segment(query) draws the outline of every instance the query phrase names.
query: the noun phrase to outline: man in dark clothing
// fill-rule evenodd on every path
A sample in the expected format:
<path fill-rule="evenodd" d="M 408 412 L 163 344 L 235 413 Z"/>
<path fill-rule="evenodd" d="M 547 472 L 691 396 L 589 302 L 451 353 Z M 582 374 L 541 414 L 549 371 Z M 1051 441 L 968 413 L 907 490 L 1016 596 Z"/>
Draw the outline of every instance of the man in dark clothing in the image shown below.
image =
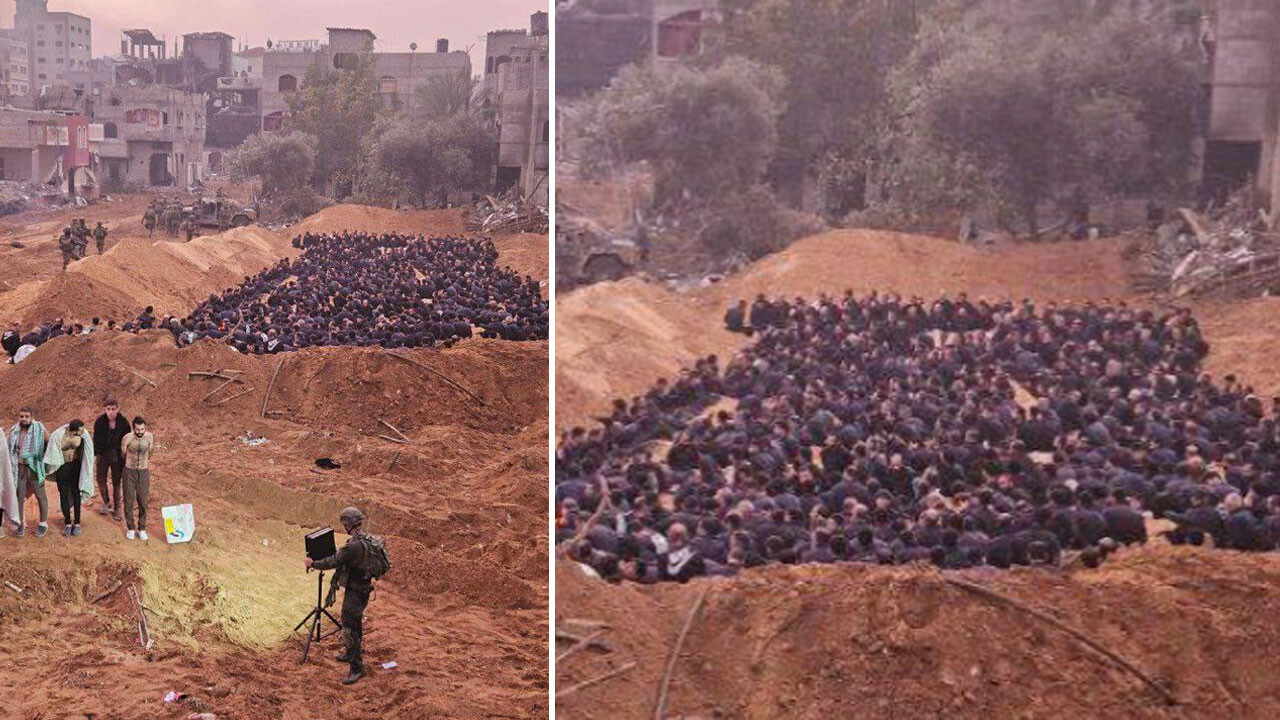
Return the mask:
<path fill-rule="evenodd" d="M 365 675 L 362 661 L 363 615 L 373 588 L 372 579 L 365 570 L 365 556 L 367 549 L 362 539 L 364 515 L 355 507 L 346 507 L 340 513 L 340 521 L 350 538 L 335 555 L 317 561 L 307 558 L 304 565 L 309 569 L 324 570 L 339 570 L 333 581 L 345 588 L 342 610 L 340 615 L 345 652 L 336 658 L 341 662 L 349 662 L 350 672 L 341 682 L 346 685 L 352 685 Z"/>
<path fill-rule="evenodd" d="M 9 363 L 13 365 L 15 356 L 22 343 L 22 336 L 19 323 L 15 322 L 9 330 L 6 330 L 0 338 L 0 346 L 9 356 Z"/>
<path fill-rule="evenodd" d="M 116 520 L 122 519 L 121 500 L 121 486 L 125 460 L 120 450 L 123 439 L 133 430 L 126 416 L 120 414 L 118 402 L 109 398 L 104 405 L 104 413 L 98 417 L 94 424 L 93 433 L 93 443 L 98 452 L 95 461 L 95 475 L 102 503 L 99 509 L 100 514 L 112 514 Z M 108 475 L 112 483 L 108 487 Z"/>
<path fill-rule="evenodd" d="M 744 300 L 739 302 L 736 306 L 732 306 L 725 312 L 725 326 L 730 332 L 751 334 L 745 326 L 747 311 L 746 301 Z"/>

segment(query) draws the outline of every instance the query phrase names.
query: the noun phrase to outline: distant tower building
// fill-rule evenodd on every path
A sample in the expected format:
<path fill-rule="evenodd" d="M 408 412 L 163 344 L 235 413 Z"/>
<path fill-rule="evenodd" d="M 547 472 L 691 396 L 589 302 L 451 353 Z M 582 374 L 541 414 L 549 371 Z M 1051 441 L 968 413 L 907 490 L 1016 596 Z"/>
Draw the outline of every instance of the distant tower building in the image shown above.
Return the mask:
<path fill-rule="evenodd" d="M 88 70 L 91 60 L 91 20 L 87 17 L 67 12 L 51 12 L 48 8 L 48 0 L 16 0 L 13 37 L 28 44 L 28 69 L 31 94 L 38 94 L 45 87 L 68 84 L 69 73 Z"/>

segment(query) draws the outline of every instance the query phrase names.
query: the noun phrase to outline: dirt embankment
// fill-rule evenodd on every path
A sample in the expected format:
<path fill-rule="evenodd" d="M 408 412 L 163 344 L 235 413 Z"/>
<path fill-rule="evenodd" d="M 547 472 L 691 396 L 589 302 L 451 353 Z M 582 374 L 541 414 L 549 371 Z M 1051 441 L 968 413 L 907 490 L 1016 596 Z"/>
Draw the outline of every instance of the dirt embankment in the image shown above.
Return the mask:
<path fill-rule="evenodd" d="M 0 652 L 8 686 L 25 688 L 5 706 L 16 717 L 57 717 L 180 718 L 201 710 L 229 718 L 274 719 L 425 717 L 535 717 L 547 714 L 547 343 L 463 342 L 449 350 L 388 351 L 327 347 L 278 356 L 245 356 L 213 341 L 178 350 L 166 332 L 57 337 L 17 366 L 0 365 L 0 418 L 6 431 L 20 405 L 31 405 L 51 430 L 77 416 L 91 423 L 106 396 L 118 398 L 126 415 L 145 415 L 160 444 L 153 460 L 151 542 L 126 542 L 121 528 L 87 506 L 82 538 L 0 538 L 0 576 L 25 589 L 21 596 L 0 591 L 0 626 L 10 640 Z M 366 510 L 371 531 L 386 536 L 394 564 L 366 614 L 366 660 L 374 675 L 353 688 L 339 686 L 338 639 L 326 638 L 307 666 L 296 665 L 301 643 L 290 631 L 314 602 L 317 575 L 302 572 L 302 535 L 312 528 L 336 524 L 337 511 L 352 503 Z M 232 284 L 251 269 L 290 255 L 289 233 L 246 229 L 185 244 L 126 244 L 95 262 L 84 261 L 63 282 L 82 291 L 86 308 L 117 302 L 156 305 L 161 312 Z M 118 579 L 136 583 L 150 608 L 157 647 L 149 656 L 133 645 L 133 621 L 123 589 L 90 603 Z M 197 533 L 191 544 L 167 546 L 159 536 L 160 506 L 189 502 L 195 506 Z M 381 213 L 338 206 L 308 221 L 316 230 L 380 229 Z M 174 284 L 136 286 L 122 299 L 106 291 L 112 272 L 129 273 L 148 266 Z M 412 214 L 398 230 L 437 234 L 461 225 L 456 212 Z M 169 689 L 191 695 L 178 705 L 161 702 Z M 179 278 L 173 270 L 204 264 L 208 270 Z M 55 488 L 50 488 L 55 531 L 60 528 Z M 332 458 L 341 469 L 320 470 L 317 458 Z M 190 374 L 218 370 L 236 382 Z"/>
<path fill-rule="evenodd" d="M 771 568 L 728 580 L 700 580 L 685 586 L 612 586 L 586 579 L 570 564 L 557 565 L 557 627 L 574 627 L 573 620 L 606 623 L 603 640 L 611 649 L 581 651 L 556 672 L 558 691 L 636 662 L 634 669 L 557 701 L 558 717 L 653 718 L 664 666 L 695 598 L 706 590 L 707 598 L 676 665 L 667 712 L 668 717 L 797 718 L 1134 718 L 1276 717 L 1280 712 L 1280 663 L 1256 650 L 1279 638 L 1271 617 L 1280 607 L 1280 557 L 1170 547 L 1159 541 L 1146 548 L 1122 551 L 1100 570 L 971 572 L 951 576 L 978 583 L 1050 613 L 1126 658 L 1173 692 L 1180 704 L 1172 707 L 1131 675 L 1057 629 L 948 585 L 933 569 L 842 566 Z M 557 297 L 557 428 L 588 422 L 615 397 L 639 394 L 707 353 L 731 354 L 748 340 L 722 330 L 723 312 L 731 303 L 758 295 L 813 298 L 820 293 L 891 291 L 930 298 L 944 294 L 1049 301 L 1119 300 L 1154 307 L 1163 301 L 1130 292 L 1122 244 L 1112 240 L 1032 246 L 964 247 L 944 240 L 878 232 L 839 231 L 807 239 L 719 284 L 680 294 L 635 278 L 586 288 Z M 1280 304 L 1268 298 L 1239 303 L 1191 302 L 1212 347 L 1207 368 L 1218 376 L 1233 372 L 1267 396 L 1280 394 L 1280 372 L 1270 353 L 1280 332 Z"/>
<path fill-rule="evenodd" d="M 652 718 L 662 676 L 674 642 L 699 593 L 708 593 L 674 669 L 667 717 L 799 718 L 1144 718 L 1275 717 L 1280 711 L 1280 663 L 1256 651 L 1280 639 L 1272 617 L 1280 607 L 1280 560 L 1272 556 L 1222 555 L 1206 549 L 1156 547 L 1124 552 L 1100 570 L 1052 574 L 1041 570 L 971 571 L 947 575 L 984 586 L 1052 615 L 1134 664 L 1173 694 L 1180 704 L 1172 707 L 1134 676 L 1070 636 L 1015 609 L 996 604 L 945 583 L 944 576 L 930 569 L 858 566 L 776 567 L 728 581 L 701 580 L 687 585 L 604 587 L 567 565 L 557 567 L 557 626 L 572 618 L 604 622 L 609 629 L 600 637 L 612 649 L 581 652 L 556 672 L 558 690 L 635 661 L 637 667 L 618 678 L 578 692 L 556 703 L 559 718 Z"/>

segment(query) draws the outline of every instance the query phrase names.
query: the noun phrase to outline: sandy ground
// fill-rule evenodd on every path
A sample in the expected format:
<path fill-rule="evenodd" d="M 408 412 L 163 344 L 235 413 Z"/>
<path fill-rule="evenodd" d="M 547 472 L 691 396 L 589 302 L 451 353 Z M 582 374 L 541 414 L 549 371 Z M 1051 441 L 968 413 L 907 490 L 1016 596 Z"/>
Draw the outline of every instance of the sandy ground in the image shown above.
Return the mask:
<path fill-rule="evenodd" d="M 18 366 L 0 365 L 0 414 L 6 430 L 19 405 L 31 404 L 51 430 L 77 416 L 91 423 L 106 395 L 118 396 L 126 413 L 146 415 L 160 445 L 153 460 L 151 542 L 126 542 L 121 527 L 87 506 L 82 538 L 0 538 L 0 577 L 24 589 L 22 595 L 0 589 L 1 689 L 7 691 L 6 718 L 184 718 L 196 710 L 228 718 L 521 718 L 547 715 L 547 604 L 546 470 L 548 344 L 474 340 L 444 351 L 420 350 L 405 354 L 468 389 L 477 401 L 422 369 L 375 349 L 325 348 L 272 357 L 243 356 L 209 341 L 178 351 L 164 332 L 55 338 Z M 97 306 L 130 318 L 144 303 L 175 312 L 292 252 L 290 234 L 251 228 L 181 244 L 126 237 L 101 258 L 91 256 L 65 275 L 30 258 L 1 263 L 0 318 L 44 319 L 52 312 L 78 317 Z M 338 510 L 349 503 L 365 509 L 373 532 L 386 536 L 394 564 L 366 613 L 366 652 L 373 676 L 352 688 L 341 687 L 337 637 L 326 639 L 306 666 L 299 666 L 301 639 L 290 632 L 314 602 L 316 575 L 302 571 L 303 533 L 335 523 Z M 403 213 L 337 205 L 306 222 L 315 230 L 386 229 L 439 234 L 463 231 L 457 212 Z M 193 502 L 197 526 L 194 542 L 168 547 L 160 537 L 160 506 Z M 124 589 L 91 603 L 118 580 L 136 585 L 150 609 L 156 645 L 150 654 L 136 646 L 133 616 Z M 503 258 L 532 272 L 546 267 L 547 238 L 502 238 Z M 189 371 L 238 370 L 241 382 L 213 393 L 220 381 L 191 378 Z M 381 418 L 411 439 L 410 445 L 388 442 Z M 269 397 L 270 418 L 261 417 L 267 388 L 282 356 L 284 361 Z M 56 486 L 48 487 L 55 530 L 60 527 Z M 322 471 L 313 462 L 324 456 L 341 462 L 342 469 Z M 248 433 L 270 441 L 254 448 L 239 440 Z M 169 690 L 189 695 L 180 704 L 162 702 Z"/>
<path fill-rule="evenodd" d="M 662 675 L 680 628 L 699 593 L 709 593 L 676 664 L 666 716 L 693 718 L 1201 718 L 1216 717 L 1271 718 L 1280 715 L 1280 663 L 1258 650 L 1273 641 L 1280 593 L 1280 558 L 1172 547 L 1157 543 L 1121 553 L 1100 570 L 970 572 L 957 575 L 1028 603 L 1090 635 L 1170 688 L 1181 704 L 1168 708 L 1157 694 L 1092 650 L 1026 615 L 958 591 L 932 569 L 857 567 L 772 568 L 728 580 L 700 580 L 685 586 L 608 586 L 585 578 L 570 563 L 557 566 L 556 626 L 583 632 L 604 622 L 603 647 L 578 653 L 557 669 L 557 692 L 636 662 L 631 670 L 556 701 L 558 718 L 653 718 Z M 588 423 L 616 397 L 637 394 L 710 353 L 729 356 L 747 340 L 722 328 L 723 310 L 739 299 L 880 290 L 927 297 L 965 292 L 974 297 L 1075 301 L 1118 299 L 1146 306 L 1164 302 L 1130 292 L 1123 240 L 973 248 L 934 238 L 868 231 L 838 231 L 806 239 L 723 282 L 680 294 L 638 278 L 584 288 L 557 296 L 556 428 Z M 1212 346 L 1207 369 L 1216 375 L 1235 373 L 1269 397 L 1280 393 L 1280 367 L 1272 358 L 1280 327 L 1280 299 L 1260 299 L 1244 303 L 1192 303 Z"/>

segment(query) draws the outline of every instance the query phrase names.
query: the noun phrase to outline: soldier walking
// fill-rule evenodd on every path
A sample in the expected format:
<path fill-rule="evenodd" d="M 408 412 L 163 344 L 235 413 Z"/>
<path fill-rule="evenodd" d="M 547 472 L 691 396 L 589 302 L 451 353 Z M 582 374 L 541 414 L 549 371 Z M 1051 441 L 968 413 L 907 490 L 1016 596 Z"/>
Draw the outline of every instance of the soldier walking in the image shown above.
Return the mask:
<path fill-rule="evenodd" d="M 93 231 L 93 236 L 96 242 L 97 250 L 99 255 L 104 254 L 106 240 L 108 231 L 100 220 L 96 225 Z"/>

